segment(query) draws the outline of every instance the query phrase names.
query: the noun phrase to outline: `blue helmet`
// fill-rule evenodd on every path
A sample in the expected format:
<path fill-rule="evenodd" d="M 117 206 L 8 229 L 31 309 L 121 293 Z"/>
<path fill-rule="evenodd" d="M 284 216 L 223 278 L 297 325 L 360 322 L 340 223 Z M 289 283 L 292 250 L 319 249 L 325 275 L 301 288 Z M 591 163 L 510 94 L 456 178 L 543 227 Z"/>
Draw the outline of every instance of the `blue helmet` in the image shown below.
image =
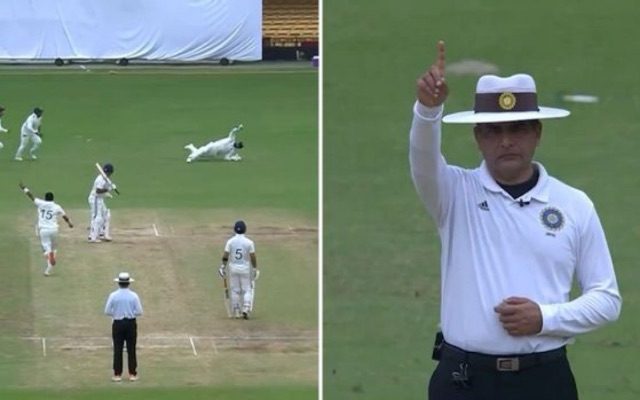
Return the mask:
<path fill-rule="evenodd" d="M 112 164 L 108 163 L 107 163 L 103 165 L 103 171 L 107 174 L 111 174 L 114 172 L 114 168 Z"/>
<path fill-rule="evenodd" d="M 238 234 L 244 234 L 246 231 L 246 225 L 244 221 L 240 220 L 234 223 L 234 232 L 236 232 Z"/>

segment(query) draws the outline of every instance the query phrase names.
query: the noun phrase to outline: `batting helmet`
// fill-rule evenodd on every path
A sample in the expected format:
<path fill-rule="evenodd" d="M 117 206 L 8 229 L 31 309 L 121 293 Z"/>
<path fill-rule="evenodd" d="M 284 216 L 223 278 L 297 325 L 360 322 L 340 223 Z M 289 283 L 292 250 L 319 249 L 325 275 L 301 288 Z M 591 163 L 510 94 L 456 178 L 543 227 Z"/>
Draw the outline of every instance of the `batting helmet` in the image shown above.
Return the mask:
<path fill-rule="evenodd" d="M 114 172 L 114 168 L 112 164 L 108 163 L 107 163 L 103 165 L 103 171 L 107 174 L 111 174 Z"/>
<path fill-rule="evenodd" d="M 238 234 L 244 234 L 246 231 L 246 225 L 244 221 L 240 220 L 234 223 L 234 232 L 236 232 Z"/>
<path fill-rule="evenodd" d="M 239 141 L 240 142 L 234 142 L 233 147 L 238 149 L 242 149 L 244 147 L 243 142 Z"/>
<path fill-rule="evenodd" d="M 39 117 L 43 114 L 44 110 L 43 109 L 39 107 L 35 107 L 33 111 L 33 113 L 37 115 Z"/>

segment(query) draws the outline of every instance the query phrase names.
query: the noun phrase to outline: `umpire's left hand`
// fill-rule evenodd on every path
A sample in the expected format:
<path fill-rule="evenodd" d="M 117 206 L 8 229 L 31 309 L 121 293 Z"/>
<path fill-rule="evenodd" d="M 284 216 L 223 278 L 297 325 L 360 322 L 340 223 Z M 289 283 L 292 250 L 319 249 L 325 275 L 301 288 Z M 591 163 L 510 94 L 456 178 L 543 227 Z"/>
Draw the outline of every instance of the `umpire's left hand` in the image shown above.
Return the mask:
<path fill-rule="evenodd" d="M 535 302 L 527 298 L 521 297 L 510 297 L 502 301 L 498 306 L 494 307 L 494 311 L 499 314 L 499 319 L 504 329 L 512 336 L 521 336 L 534 335 L 540 332 L 542 328 L 542 315 L 539 305 Z"/>

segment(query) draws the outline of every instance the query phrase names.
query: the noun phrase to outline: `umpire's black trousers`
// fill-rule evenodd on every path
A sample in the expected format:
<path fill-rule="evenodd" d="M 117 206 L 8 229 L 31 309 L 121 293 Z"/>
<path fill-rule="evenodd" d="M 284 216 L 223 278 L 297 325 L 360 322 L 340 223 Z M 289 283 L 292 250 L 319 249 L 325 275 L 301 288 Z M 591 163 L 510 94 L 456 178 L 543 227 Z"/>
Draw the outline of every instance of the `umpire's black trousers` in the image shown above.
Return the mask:
<path fill-rule="evenodd" d="M 113 359 L 113 365 L 114 375 L 122 375 L 123 367 L 123 349 L 126 341 L 126 345 L 128 358 L 128 370 L 130 375 L 136 375 L 137 371 L 136 345 L 137 335 L 137 326 L 136 319 L 125 319 L 119 320 L 114 320 L 112 326 L 113 350 L 114 350 Z"/>
<path fill-rule="evenodd" d="M 548 399 L 559 400 L 577 400 L 578 396 L 574 377 L 569 365 L 564 347 L 552 351 L 509 357 L 485 355 L 478 353 L 466 352 L 444 342 L 441 352 L 439 363 L 431 378 L 429 385 L 429 400 L 544 400 Z"/>

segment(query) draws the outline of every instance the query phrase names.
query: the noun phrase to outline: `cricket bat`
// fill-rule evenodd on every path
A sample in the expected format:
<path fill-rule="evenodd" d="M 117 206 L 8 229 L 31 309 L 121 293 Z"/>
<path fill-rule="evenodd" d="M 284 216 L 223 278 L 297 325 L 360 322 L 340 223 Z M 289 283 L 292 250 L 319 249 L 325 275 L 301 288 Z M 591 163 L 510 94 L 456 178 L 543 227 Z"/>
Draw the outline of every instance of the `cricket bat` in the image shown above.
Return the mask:
<path fill-rule="evenodd" d="M 226 275 L 223 279 L 224 291 L 224 302 L 228 317 L 230 318 L 232 317 L 231 312 L 231 307 L 229 295 L 229 292 L 227 279 Z"/>
<path fill-rule="evenodd" d="M 96 167 L 102 177 L 111 185 L 113 184 L 112 182 L 103 170 L 102 166 L 97 162 L 95 163 Z M 114 189 L 115 193 L 119 195 L 120 195 L 120 192 L 116 189 Z"/>

